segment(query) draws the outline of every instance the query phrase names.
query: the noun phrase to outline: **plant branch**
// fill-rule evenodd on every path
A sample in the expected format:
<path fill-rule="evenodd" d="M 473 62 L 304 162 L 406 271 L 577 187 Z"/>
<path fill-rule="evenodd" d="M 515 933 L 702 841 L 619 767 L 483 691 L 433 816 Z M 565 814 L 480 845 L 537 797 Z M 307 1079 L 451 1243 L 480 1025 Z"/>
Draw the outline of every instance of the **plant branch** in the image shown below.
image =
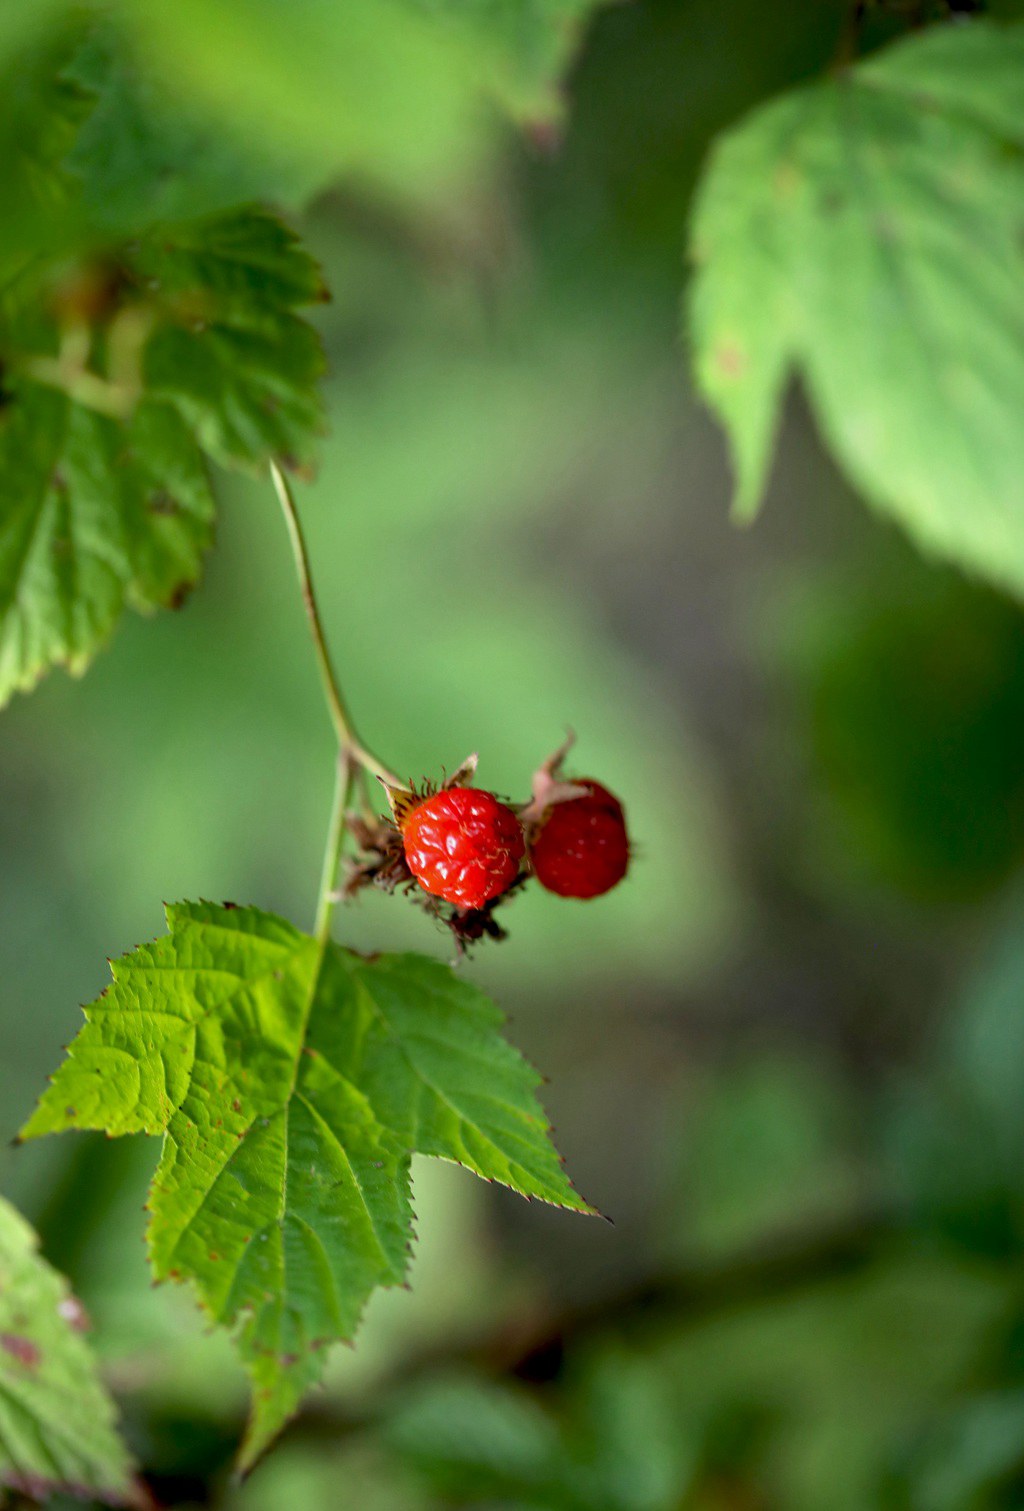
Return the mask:
<path fill-rule="evenodd" d="M 348 765 L 360 767 L 392 786 L 403 786 L 402 782 L 367 749 L 357 734 L 330 657 L 312 579 L 308 553 L 303 530 L 288 480 L 277 463 L 272 461 L 270 467 L 273 484 L 285 518 L 297 573 L 305 605 L 325 697 L 343 761 Z"/>

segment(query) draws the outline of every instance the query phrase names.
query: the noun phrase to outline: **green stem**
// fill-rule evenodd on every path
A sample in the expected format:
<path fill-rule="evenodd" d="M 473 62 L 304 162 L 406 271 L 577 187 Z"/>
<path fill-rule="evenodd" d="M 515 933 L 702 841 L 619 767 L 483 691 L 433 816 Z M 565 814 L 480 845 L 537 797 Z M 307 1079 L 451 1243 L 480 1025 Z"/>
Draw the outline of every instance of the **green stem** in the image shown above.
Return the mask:
<path fill-rule="evenodd" d="M 336 773 L 335 787 L 323 864 L 314 934 L 321 947 L 327 946 L 332 918 L 337 899 L 336 888 L 337 876 L 346 832 L 347 816 L 354 792 L 358 768 L 352 756 L 339 751 Z"/>
<path fill-rule="evenodd" d="M 324 858 L 315 925 L 315 936 L 322 948 L 327 945 L 336 898 L 336 880 L 346 833 L 348 811 L 354 797 L 358 780 L 364 785 L 364 804 L 371 813 L 369 792 L 365 791 L 367 774 L 372 774 L 391 786 L 402 787 L 402 782 L 370 752 L 358 737 L 331 660 L 313 584 L 306 541 L 290 485 L 276 461 L 270 463 L 272 481 L 285 518 L 327 706 L 337 739 L 338 749 L 335 788 Z"/>
<path fill-rule="evenodd" d="M 270 462 L 271 476 L 285 519 L 312 637 L 325 697 L 342 756 L 392 786 L 403 786 L 401 780 L 373 755 L 358 737 L 330 658 L 311 575 L 310 563 L 303 530 L 288 480 L 276 462 Z"/>

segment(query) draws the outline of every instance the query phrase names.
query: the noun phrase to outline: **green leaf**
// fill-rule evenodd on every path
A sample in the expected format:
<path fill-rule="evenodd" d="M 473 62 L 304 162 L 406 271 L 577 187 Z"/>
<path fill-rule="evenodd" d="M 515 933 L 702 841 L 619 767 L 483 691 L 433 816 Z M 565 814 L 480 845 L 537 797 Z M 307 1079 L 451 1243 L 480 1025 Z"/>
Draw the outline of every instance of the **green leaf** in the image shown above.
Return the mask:
<path fill-rule="evenodd" d="M 44 38 L 56 21 L 62 19 L 68 8 L 68 0 L 34 0 L 30 6 L 14 5 L 0 7 L 0 66 L 5 66 L 22 58 L 26 50 Z"/>
<path fill-rule="evenodd" d="M 333 945 L 323 946 L 277 917 L 252 910 L 184 903 L 167 909 L 169 935 L 113 964 L 113 987 L 86 1010 L 87 1021 L 23 1133 L 26 1138 L 71 1127 L 167 1135 L 150 1197 L 149 1253 L 156 1278 L 189 1279 L 213 1319 L 238 1329 L 239 1347 L 254 1384 L 254 1416 L 241 1459 L 251 1465 L 296 1408 L 303 1391 L 321 1375 L 324 1342 L 352 1337 L 371 1292 L 403 1281 L 412 1233 L 408 1167 L 412 1152 L 446 1158 L 528 1195 L 580 1211 L 590 1211 L 566 1179 L 535 1095 L 538 1077 L 500 1035 L 501 1014 L 488 999 L 439 963 L 411 955 L 363 958 Z"/>
<path fill-rule="evenodd" d="M 54 317 L 38 317 L 39 290 L 19 294 L 0 337 L 11 389 L 0 415 L 0 472 L 5 488 L 0 518 L 0 702 L 33 685 L 50 665 L 61 662 L 79 674 L 110 635 L 126 605 L 143 612 L 180 603 L 196 580 L 212 534 L 213 504 L 202 453 L 224 463 L 260 469 L 273 457 L 308 466 L 322 418 L 318 385 L 323 363 L 319 338 L 294 309 L 321 296 L 319 271 L 284 225 L 263 211 L 246 210 L 158 230 L 112 258 L 88 265 L 46 292 Z"/>
<path fill-rule="evenodd" d="M 311 465 L 314 441 L 322 426 L 322 407 L 318 387 L 324 365 L 319 336 L 294 310 L 326 297 L 318 268 L 287 227 L 273 216 L 254 209 L 194 220 L 143 241 L 130 260 L 131 276 L 149 291 L 159 321 L 144 354 L 146 389 L 177 408 L 205 451 L 223 464 L 263 468 L 271 457 L 285 458 L 298 467 Z"/>
<path fill-rule="evenodd" d="M 34 1233 L 11 1206 L 0 1199 L 0 1486 L 39 1499 L 61 1492 L 118 1505 L 143 1505 L 146 1499 L 134 1482 L 130 1458 L 116 1431 L 116 1409 L 100 1382 L 94 1359 L 82 1334 L 85 1315 L 62 1278 L 38 1255 Z"/>
<path fill-rule="evenodd" d="M 1024 246 L 1020 231 L 1024 184 L 1024 29 L 976 22 L 911 38 L 845 74 L 769 104 L 721 141 L 706 171 L 695 211 L 692 248 L 697 267 L 689 306 L 698 384 L 729 431 L 737 477 L 735 510 L 752 516 L 763 493 L 780 402 L 788 375 L 799 373 L 828 442 L 866 499 L 901 522 L 919 545 L 1024 592 L 1024 308 L 1020 299 Z"/>
<path fill-rule="evenodd" d="M 43 49 L 30 50 L 24 57 L 2 59 L 3 47 L 0 37 L 0 60 L 5 64 L 0 79 L 4 104 L 0 114 L 0 196 L 5 207 L 0 229 L 0 289 L 4 289 L 17 274 L 38 258 L 54 258 L 64 253 L 75 238 L 73 204 L 77 184 L 66 163 L 91 104 L 85 91 L 63 72 L 68 60 L 68 44 L 65 39 Z"/>
<path fill-rule="evenodd" d="M 698 1464 L 693 1423 L 681 1417 L 671 1390 L 655 1365 L 623 1346 L 571 1361 L 557 1411 L 549 1415 L 521 1388 L 509 1388 L 471 1374 L 436 1376 L 398 1397 L 384 1421 L 385 1446 L 436 1485 L 444 1504 L 558 1508 L 568 1511 L 657 1511 L 686 1504 Z"/>
<path fill-rule="evenodd" d="M 559 82 L 580 43 L 587 18 L 603 0 L 483 0 L 407 0 L 411 7 L 422 12 L 469 46 L 476 74 L 499 103 L 515 118 L 534 125 L 557 121 L 565 108 Z"/>
<path fill-rule="evenodd" d="M 286 8 L 272 0 L 180 0 L 172 10 L 158 0 L 121 0 L 122 12 L 153 74 L 172 81 L 178 93 L 270 158 L 289 158 L 305 180 L 311 171 L 323 182 L 350 173 L 378 187 L 423 199 L 462 179 L 479 161 L 490 140 L 482 104 L 491 99 L 518 119 L 542 123 L 557 119 L 563 109 L 557 85 L 596 0 L 345 0 L 293 0 Z"/>
<path fill-rule="evenodd" d="M 64 166 L 76 179 L 79 238 L 88 245 L 135 237 L 157 225 L 234 208 L 248 200 L 299 201 L 293 174 L 272 174 L 271 166 L 253 155 L 248 146 L 187 108 L 171 82 L 137 66 L 117 26 L 93 25 L 63 71 L 61 81 L 78 89 L 89 107 Z"/>
<path fill-rule="evenodd" d="M 121 12 L 151 73 L 173 84 L 179 96 L 268 157 L 290 159 L 305 177 L 312 171 L 323 183 L 342 174 L 357 174 L 377 186 L 419 196 L 458 178 L 479 157 L 479 124 L 473 90 L 462 56 L 422 18 L 412 16 L 399 0 L 293 0 L 285 7 L 276 0 L 181 0 L 171 9 L 160 0 L 121 0 Z"/>
<path fill-rule="evenodd" d="M 14 690 L 29 690 L 49 666 L 59 662 L 79 674 L 111 633 L 126 604 L 143 612 L 179 602 L 198 575 L 202 553 L 211 539 L 212 501 L 204 468 L 187 430 L 172 410 L 150 402 L 142 403 L 127 426 L 92 412 L 56 391 L 26 384 L 0 416 L 0 468 L 6 498 L 0 517 L 0 701 L 6 701 Z"/>
<path fill-rule="evenodd" d="M 526 1393 L 473 1375 L 438 1375 L 398 1399 L 383 1427 L 388 1450 L 409 1461 L 448 1495 L 461 1501 L 505 1497 L 515 1505 L 527 1497 L 544 1497 L 540 1504 L 560 1504 L 557 1491 L 558 1469 L 565 1463 L 566 1447 L 554 1422 Z"/>

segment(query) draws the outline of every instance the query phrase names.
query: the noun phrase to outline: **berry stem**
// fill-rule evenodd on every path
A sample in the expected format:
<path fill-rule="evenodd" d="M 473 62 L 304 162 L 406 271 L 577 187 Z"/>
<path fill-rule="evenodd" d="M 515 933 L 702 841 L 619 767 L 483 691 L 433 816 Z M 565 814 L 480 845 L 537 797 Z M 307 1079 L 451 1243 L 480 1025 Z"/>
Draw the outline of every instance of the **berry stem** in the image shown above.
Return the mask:
<path fill-rule="evenodd" d="M 334 794 L 323 863 L 314 935 L 322 949 L 329 941 L 331 921 L 338 896 L 336 889 L 337 876 L 347 827 L 348 813 L 354 794 L 359 768 L 352 754 L 339 750 L 336 771 Z"/>
<path fill-rule="evenodd" d="M 334 670 L 326 640 L 312 579 L 305 537 L 289 482 L 276 462 L 271 461 L 270 468 L 272 481 L 286 521 L 296 569 L 306 610 L 325 696 L 341 754 L 354 765 L 372 774 L 392 786 L 403 786 L 402 782 L 368 750 L 357 734 Z"/>
<path fill-rule="evenodd" d="M 270 465 L 271 479 L 285 519 L 297 574 L 305 606 L 325 699 L 338 744 L 335 788 L 325 850 L 314 930 L 317 940 L 323 949 L 328 942 L 332 917 L 337 898 L 336 881 L 347 828 L 348 811 L 355 795 L 357 782 L 362 782 L 365 807 L 372 808 L 366 778 L 371 774 L 392 787 L 402 787 L 401 781 L 367 749 L 357 734 L 330 657 L 313 583 L 307 545 L 293 494 L 287 479 L 278 464 L 272 461 Z"/>

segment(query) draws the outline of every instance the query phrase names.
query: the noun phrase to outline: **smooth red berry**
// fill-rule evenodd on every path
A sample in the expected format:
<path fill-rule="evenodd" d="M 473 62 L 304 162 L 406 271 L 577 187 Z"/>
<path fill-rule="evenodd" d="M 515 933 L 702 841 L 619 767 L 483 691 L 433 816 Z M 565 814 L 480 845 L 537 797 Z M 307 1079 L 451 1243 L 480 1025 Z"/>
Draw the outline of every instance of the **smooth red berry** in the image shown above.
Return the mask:
<path fill-rule="evenodd" d="M 463 909 L 479 909 L 506 890 L 516 878 L 526 849 L 522 828 L 514 813 L 489 792 L 467 787 L 444 789 L 418 803 L 401 822 L 406 862 L 423 889 Z"/>
<path fill-rule="evenodd" d="M 606 893 L 618 884 L 626 874 L 629 862 L 629 843 L 621 803 L 607 789 L 593 779 L 572 779 L 573 784 L 587 788 L 587 795 L 553 804 L 531 844 L 532 868 L 542 886 L 558 895 L 587 900 Z"/>

